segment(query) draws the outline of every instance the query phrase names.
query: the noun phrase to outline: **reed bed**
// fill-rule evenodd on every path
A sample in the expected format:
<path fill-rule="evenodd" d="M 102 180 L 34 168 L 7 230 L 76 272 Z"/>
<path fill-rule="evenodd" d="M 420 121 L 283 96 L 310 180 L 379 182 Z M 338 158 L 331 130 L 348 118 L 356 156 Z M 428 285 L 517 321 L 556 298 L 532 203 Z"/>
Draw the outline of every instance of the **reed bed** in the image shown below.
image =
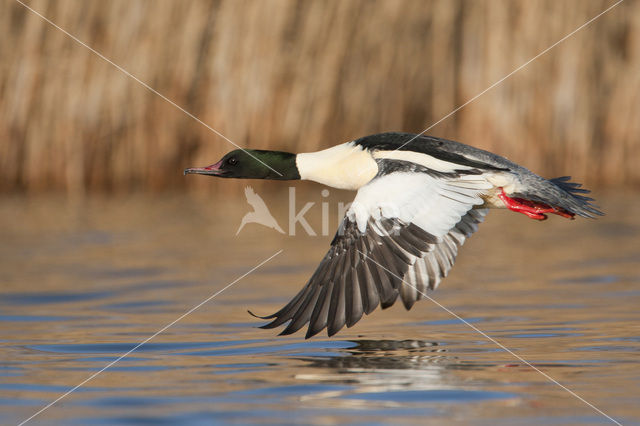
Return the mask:
<path fill-rule="evenodd" d="M 382 0 L 314 1 L 264 0 L 222 1 L 39 0 L 29 5 L 243 147 L 300 151 L 316 150 L 368 134 L 393 130 L 420 132 L 612 4 L 603 0 L 527 1 L 497 0 L 463 1 Z M 210 164 L 233 146 L 12 0 L 0 1 L 0 191 L 63 191 L 80 195 L 89 191 L 114 191 L 219 188 L 211 179 L 183 179 L 179 172 L 186 166 Z M 625 2 L 428 132 L 501 153 L 546 176 L 570 173 L 589 184 L 638 186 L 640 175 L 640 2 Z"/>

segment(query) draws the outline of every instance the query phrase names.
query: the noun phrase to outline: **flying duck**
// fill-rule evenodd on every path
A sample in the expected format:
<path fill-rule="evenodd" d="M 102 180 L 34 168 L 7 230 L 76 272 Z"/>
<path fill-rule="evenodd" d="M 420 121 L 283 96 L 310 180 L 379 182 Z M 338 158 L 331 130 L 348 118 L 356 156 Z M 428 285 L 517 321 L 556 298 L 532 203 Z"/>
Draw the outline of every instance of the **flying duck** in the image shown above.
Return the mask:
<path fill-rule="evenodd" d="M 308 324 L 306 339 L 325 329 L 330 337 L 346 326 L 351 327 L 377 307 L 388 308 L 400 297 L 407 311 L 429 289 L 433 291 L 452 268 L 459 247 L 475 232 L 490 208 L 506 208 L 537 220 L 544 220 L 549 212 L 572 220 L 576 215 L 591 218 L 602 214 L 585 194 L 589 192 L 566 176 L 548 180 L 498 155 L 457 142 L 430 136 L 394 132 L 371 135 L 316 152 L 294 154 L 286 152 L 259 150 L 233 150 L 219 161 L 207 167 L 185 169 L 184 174 L 194 173 L 226 178 L 289 180 L 310 180 L 335 188 L 357 191 L 354 201 L 343 219 L 327 253 L 307 283 L 293 299 L 276 313 L 262 318 L 272 320 L 261 328 L 269 329 L 287 324 L 281 335 L 291 334 Z"/>

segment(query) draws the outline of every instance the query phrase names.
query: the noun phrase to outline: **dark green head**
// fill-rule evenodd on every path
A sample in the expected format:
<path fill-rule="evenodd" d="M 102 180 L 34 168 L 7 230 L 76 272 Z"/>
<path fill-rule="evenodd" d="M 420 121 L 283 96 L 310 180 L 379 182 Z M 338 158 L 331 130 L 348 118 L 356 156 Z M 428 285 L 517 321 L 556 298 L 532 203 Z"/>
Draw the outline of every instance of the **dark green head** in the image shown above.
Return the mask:
<path fill-rule="evenodd" d="M 301 179 L 296 164 L 296 154 L 278 151 L 258 150 L 248 150 L 238 149 L 228 153 L 218 162 L 209 166 L 200 168 L 191 168 L 185 169 L 184 174 L 201 174 L 227 178 L 256 179 L 289 180 Z"/>

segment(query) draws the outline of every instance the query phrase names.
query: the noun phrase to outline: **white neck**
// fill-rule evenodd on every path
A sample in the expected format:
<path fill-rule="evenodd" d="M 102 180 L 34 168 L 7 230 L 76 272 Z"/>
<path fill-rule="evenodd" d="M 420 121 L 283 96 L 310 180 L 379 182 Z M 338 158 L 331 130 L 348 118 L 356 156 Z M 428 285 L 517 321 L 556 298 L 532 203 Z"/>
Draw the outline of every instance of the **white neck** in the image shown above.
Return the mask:
<path fill-rule="evenodd" d="M 368 151 L 352 142 L 348 142 L 321 151 L 297 154 L 296 163 L 301 179 L 314 181 L 334 188 L 352 190 L 356 190 L 368 183 L 378 173 L 378 167 L 376 162 Z"/>

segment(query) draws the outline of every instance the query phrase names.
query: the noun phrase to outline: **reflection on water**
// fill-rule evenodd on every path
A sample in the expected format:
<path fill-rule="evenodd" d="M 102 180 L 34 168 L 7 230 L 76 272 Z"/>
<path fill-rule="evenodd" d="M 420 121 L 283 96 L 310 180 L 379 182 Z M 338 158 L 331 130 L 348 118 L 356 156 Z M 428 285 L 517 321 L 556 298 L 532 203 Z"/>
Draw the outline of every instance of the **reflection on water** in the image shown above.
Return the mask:
<path fill-rule="evenodd" d="M 278 338 L 275 331 L 255 328 L 262 323 L 246 314 L 247 308 L 259 314 L 273 312 L 297 292 L 326 250 L 330 237 L 286 236 L 251 223 L 237 238 L 234 232 L 247 209 L 242 198 L 226 201 L 223 210 L 203 199 L 130 197 L 113 199 L 90 199 L 76 206 L 55 198 L 5 199 L 0 206 L 0 424 L 18 423 L 282 248 L 283 253 L 146 344 L 33 420 L 43 424 L 209 424 L 213 422 L 260 423 L 396 423 L 400 422 L 538 424 L 608 423 L 606 419 L 430 302 L 422 300 L 408 313 L 400 306 L 376 312 L 331 339 L 320 336 L 305 342 L 302 334 Z M 622 423 L 639 423 L 640 295 L 639 198 L 625 194 L 600 201 L 608 216 L 597 221 L 553 219 L 541 224 L 507 212 L 495 212 L 462 250 L 456 267 L 433 297 Z M 286 223 L 287 206 L 265 197 L 278 221 Z M 309 215 L 310 224 L 319 229 L 321 218 Z"/>
<path fill-rule="evenodd" d="M 515 394 L 472 389 L 457 380 L 448 370 L 455 369 L 481 369 L 489 366 L 462 363 L 458 357 L 449 355 L 444 347 L 435 342 L 429 342 L 410 340 L 394 341 L 356 340 L 355 346 L 345 349 L 340 355 L 305 357 L 301 359 L 307 362 L 305 372 L 294 375 L 296 379 L 319 383 L 343 383 L 351 386 L 341 391 L 335 391 L 328 395 L 312 395 L 311 398 L 326 397 L 348 397 L 349 404 L 352 399 L 363 400 L 396 402 L 410 402 L 480 400 L 496 398 L 516 398 Z M 318 373 L 309 372 L 318 369 Z"/>

